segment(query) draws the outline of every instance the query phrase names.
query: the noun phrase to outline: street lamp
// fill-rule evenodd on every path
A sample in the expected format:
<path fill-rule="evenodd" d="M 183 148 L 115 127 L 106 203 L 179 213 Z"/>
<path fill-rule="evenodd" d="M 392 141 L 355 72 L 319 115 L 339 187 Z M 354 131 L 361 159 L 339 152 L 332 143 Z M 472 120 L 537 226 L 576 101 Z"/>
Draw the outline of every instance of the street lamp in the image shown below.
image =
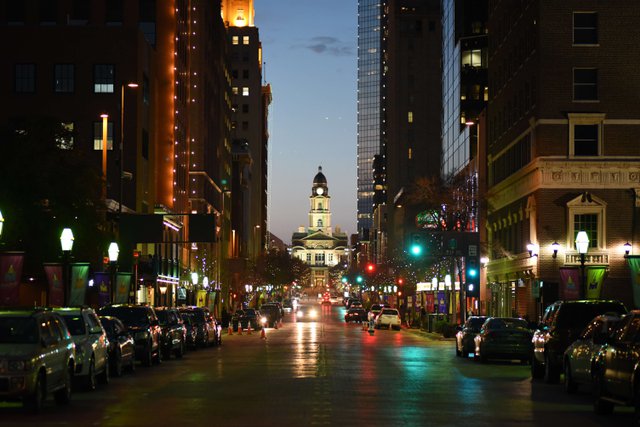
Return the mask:
<path fill-rule="evenodd" d="M 71 228 L 64 228 L 61 234 L 60 239 L 61 247 L 63 254 L 63 264 L 62 268 L 63 278 L 63 282 L 64 306 L 68 305 L 68 302 L 70 290 L 70 284 L 68 283 L 70 280 L 68 269 L 69 269 L 69 262 L 70 254 L 72 250 L 74 241 L 74 237 Z"/>
<path fill-rule="evenodd" d="M 119 247 L 117 242 L 111 242 L 108 249 L 108 256 L 110 263 L 111 288 L 111 302 L 115 304 L 116 277 L 117 264 L 119 253 Z"/>
<path fill-rule="evenodd" d="M 551 247 L 553 251 L 553 258 L 556 258 L 557 256 L 558 251 L 560 247 L 559 243 L 556 241 L 554 241 L 551 245 Z"/>
<path fill-rule="evenodd" d="M 587 233 L 584 231 L 579 231 L 576 237 L 575 242 L 578 252 L 580 253 L 580 257 L 582 282 L 580 290 L 580 298 L 584 299 L 586 292 L 585 262 L 586 254 L 588 250 L 589 244 L 589 239 Z"/>
<path fill-rule="evenodd" d="M 124 172 L 123 163 L 123 152 L 124 130 L 124 122 L 125 100 L 125 87 L 134 89 L 138 87 L 138 83 L 132 82 L 124 84 L 124 81 L 121 85 L 120 124 L 120 133 L 119 156 L 119 170 L 120 174 L 119 179 L 119 212 L 118 210 L 119 215 L 118 218 L 121 219 L 122 212 L 123 196 L 123 176 Z"/>
<path fill-rule="evenodd" d="M 195 287 L 198 283 L 199 278 L 198 273 L 194 271 L 194 272 L 191 273 L 191 277 L 192 283 L 194 286 Z"/>
<path fill-rule="evenodd" d="M 625 257 L 629 255 L 632 248 L 632 245 L 628 242 L 627 242 L 623 245 L 624 247 Z M 0 215 L 0 234 L 1 236 L 2 227 L 1 223 L 2 219 L 1 212 Z"/>

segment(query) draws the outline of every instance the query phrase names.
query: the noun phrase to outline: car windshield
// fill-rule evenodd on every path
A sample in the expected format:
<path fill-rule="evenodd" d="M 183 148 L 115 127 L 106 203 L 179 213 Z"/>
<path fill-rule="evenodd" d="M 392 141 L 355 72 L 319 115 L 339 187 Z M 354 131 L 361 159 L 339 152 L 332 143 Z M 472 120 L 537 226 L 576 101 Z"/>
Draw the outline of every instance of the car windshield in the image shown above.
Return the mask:
<path fill-rule="evenodd" d="M 375 304 L 371 306 L 371 311 L 380 311 L 382 307 L 380 306 L 382 305 L 380 305 Z"/>
<path fill-rule="evenodd" d="M 38 342 L 38 333 L 36 321 L 32 318 L 22 317 L 0 317 L 0 343 L 5 344 L 30 344 Z"/>
<path fill-rule="evenodd" d="M 117 317 L 128 327 L 148 326 L 149 322 L 145 309 L 136 307 L 106 307 L 100 310 L 100 315 L 107 315 Z"/>
<path fill-rule="evenodd" d="M 246 309 L 245 311 L 244 309 L 244 314 L 251 317 L 251 316 L 255 317 L 256 315 L 256 313 L 254 309 Z"/>
<path fill-rule="evenodd" d="M 467 327 L 475 330 L 479 330 L 486 320 L 486 317 L 473 317 L 468 319 L 467 323 Z"/>
<path fill-rule="evenodd" d="M 522 319 L 510 318 L 498 318 L 490 320 L 487 324 L 487 329 L 527 329 L 528 325 L 526 321 Z"/>
<path fill-rule="evenodd" d="M 168 322 L 168 315 L 166 311 L 164 310 L 156 310 L 156 314 L 160 325 L 166 325 Z"/>
<path fill-rule="evenodd" d="M 556 326 L 565 329 L 574 329 L 581 330 L 593 320 L 597 316 L 604 313 L 612 313 L 625 314 L 626 310 L 621 303 L 609 302 L 604 302 L 600 303 L 588 303 L 584 304 L 580 303 L 564 304 L 558 315 Z"/>
<path fill-rule="evenodd" d="M 78 335 L 86 335 L 86 328 L 84 320 L 81 316 L 67 315 L 62 316 L 69 331 L 71 335 L 77 336 Z"/>
<path fill-rule="evenodd" d="M 397 310 L 393 309 L 383 309 L 381 313 L 383 315 L 398 315 L 398 314 Z"/>

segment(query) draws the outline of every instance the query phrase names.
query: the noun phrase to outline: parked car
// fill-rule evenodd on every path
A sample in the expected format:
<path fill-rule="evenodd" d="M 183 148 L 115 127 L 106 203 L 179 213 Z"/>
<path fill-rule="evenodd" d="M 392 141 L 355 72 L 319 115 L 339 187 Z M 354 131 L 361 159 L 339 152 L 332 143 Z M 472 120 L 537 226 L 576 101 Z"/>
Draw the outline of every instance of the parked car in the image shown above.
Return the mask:
<path fill-rule="evenodd" d="M 56 313 L 36 308 L 23 309 L 17 308 L 2 308 L 0 312 L 0 377 L 0 400 L 5 401 L 21 400 L 28 409 L 38 412 L 49 394 L 53 394 L 57 404 L 67 404 L 70 400 L 72 379 L 75 372 L 75 344 L 62 318 Z"/>
<path fill-rule="evenodd" d="M 392 328 L 395 330 L 401 330 L 401 320 L 400 315 L 397 309 L 393 308 L 388 308 L 384 307 L 381 311 L 375 318 L 375 327 L 379 329 L 383 327 Z"/>
<path fill-rule="evenodd" d="M 529 361 L 532 349 L 532 333 L 527 322 L 523 319 L 507 317 L 488 317 L 482 326 L 480 331 L 474 339 L 475 347 L 475 355 L 481 362 L 485 362 L 491 359 L 519 359 L 523 364 Z"/>
<path fill-rule="evenodd" d="M 456 334 L 456 356 L 463 357 L 473 357 L 475 354 L 475 342 L 474 340 L 476 336 L 480 331 L 482 326 L 486 320 L 488 316 L 470 316 Z"/>
<path fill-rule="evenodd" d="M 283 303 L 283 309 L 285 313 L 289 313 L 293 311 L 293 301 L 290 299 L 285 299 Z"/>
<path fill-rule="evenodd" d="M 222 343 L 221 336 L 221 326 L 216 320 L 210 312 L 208 308 L 204 307 L 190 306 L 179 310 L 184 311 L 188 310 L 193 313 L 193 324 L 195 325 L 196 333 L 196 345 L 202 347 L 213 345 L 217 345 Z"/>
<path fill-rule="evenodd" d="M 155 307 L 154 309 L 158 318 L 162 332 L 162 354 L 165 359 L 169 359 L 171 354 L 174 353 L 175 357 L 179 358 L 183 357 L 186 345 L 186 330 L 178 309 L 169 307 Z"/>
<path fill-rule="evenodd" d="M 135 347 L 133 335 L 128 330 L 124 324 L 117 318 L 112 316 L 100 316 L 99 318 L 106 332 L 109 344 L 108 348 L 110 367 L 110 373 L 117 377 L 121 377 L 125 366 L 133 373 L 135 370 Z"/>
<path fill-rule="evenodd" d="M 575 341 L 578 335 L 589 323 L 592 319 L 601 314 L 610 313 L 625 314 L 627 311 L 623 303 L 613 300 L 575 300 L 571 301 L 557 301 L 546 308 L 542 321 L 533 335 L 533 350 L 531 358 L 531 372 L 532 378 L 544 378 L 547 383 L 557 382 L 560 377 L 564 352 L 571 343 Z"/>
<path fill-rule="evenodd" d="M 276 327 L 276 324 L 280 321 L 282 317 L 280 309 L 276 304 L 270 303 L 266 303 L 268 304 L 264 304 L 260 307 L 260 311 L 261 317 L 265 318 L 264 324 L 269 327 Z"/>
<path fill-rule="evenodd" d="M 197 349 L 197 326 L 194 320 L 194 314 L 190 311 L 180 310 L 180 314 L 184 325 L 186 329 L 186 338 L 185 345 L 191 349 Z"/>
<path fill-rule="evenodd" d="M 592 320 L 590 324 L 582 331 L 576 340 L 567 349 L 564 354 L 563 363 L 564 380 L 565 390 L 569 393 L 573 393 L 577 391 L 579 384 L 591 384 L 593 375 L 592 369 L 594 365 L 595 358 L 602 346 L 611 335 L 616 328 L 621 319 L 619 315 L 615 314 L 613 315 L 601 315 Z"/>
<path fill-rule="evenodd" d="M 364 309 L 360 307 L 361 308 L 351 308 L 346 311 L 344 318 L 345 322 L 349 323 L 350 322 L 367 322 L 367 313 Z"/>
<path fill-rule="evenodd" d="M 153 308 L 145 305 L 127 304 L 115 304 L 99 308 L 99 314 L 117 317 L 128 329 L 132 334 L 134 338 L 136 359 L 141 361 L 143 365 L 150 366 L 154 363 L 161 364 L 161 329 L 157 317 Z"/>
<path fill-rule="evenodd" d="M 596 357 L 593 370 L 594 409 L 597 414 L 610 414 L 616 405 L 635 406 L 635 425 L 640 424 L 640 385 L 638 381 L 640 377 L 640 310 L 634 310 L 629 314 L 623 317 L 614 333 L 601 348 Z"/>
<path fill-rule="evenodd" d="M 62 317 L 74 341 L 76 355 L 75 362 L 76 370 L 75 375 L 81 385 L 89 391 L 95 390 L 98 379 L 102 384 L 107 384 L 110 378 L 108 352 L 108 341 L 106 333 L 95 311 L 89 307 L 63 307 L 52 309 Z"/>
<path fill-rule="evenodd" d="M 372 304 L 369 311 L 374 318 L 381 312 L 383 307 L 384 307 L 384 304 Z"/>

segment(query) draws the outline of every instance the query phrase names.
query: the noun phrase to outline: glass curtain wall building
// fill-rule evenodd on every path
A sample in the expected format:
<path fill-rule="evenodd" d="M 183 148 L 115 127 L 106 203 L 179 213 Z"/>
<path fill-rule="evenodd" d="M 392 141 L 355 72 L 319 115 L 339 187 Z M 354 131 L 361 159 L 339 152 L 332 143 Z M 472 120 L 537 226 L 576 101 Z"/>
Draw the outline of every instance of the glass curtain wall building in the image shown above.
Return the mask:
<path fill-rule="evenodd" d="M 375 156 L 381 152 L 382 139 L 381 126 L 382 113 L 381 108 L 381 80 L 382 72 L 381 19 L 383 12 L 384 0 L 359 0 L 358 5 L 358 77 L 357 174 L 357 225 L 360 239 L 369 240 L 368 234 L 372 224 L 374 197 L 373 161 Z"/>

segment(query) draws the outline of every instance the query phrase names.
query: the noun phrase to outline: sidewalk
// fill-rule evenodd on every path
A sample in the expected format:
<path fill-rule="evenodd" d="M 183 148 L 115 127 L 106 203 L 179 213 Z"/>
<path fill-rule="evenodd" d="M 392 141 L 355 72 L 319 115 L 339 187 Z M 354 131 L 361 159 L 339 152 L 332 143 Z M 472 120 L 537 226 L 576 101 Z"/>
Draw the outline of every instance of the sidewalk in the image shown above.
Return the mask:
<path fill-rule="evenodd" d="M 455 341 L 455 337 L 445 338 L 442 334 L 434 332 L 430 332 L 417 328 L 409 328 L 403 325 L 402 330 L 406 331 L 410 333 L 424 337 L 430 340 L 439 341 Z"/>

